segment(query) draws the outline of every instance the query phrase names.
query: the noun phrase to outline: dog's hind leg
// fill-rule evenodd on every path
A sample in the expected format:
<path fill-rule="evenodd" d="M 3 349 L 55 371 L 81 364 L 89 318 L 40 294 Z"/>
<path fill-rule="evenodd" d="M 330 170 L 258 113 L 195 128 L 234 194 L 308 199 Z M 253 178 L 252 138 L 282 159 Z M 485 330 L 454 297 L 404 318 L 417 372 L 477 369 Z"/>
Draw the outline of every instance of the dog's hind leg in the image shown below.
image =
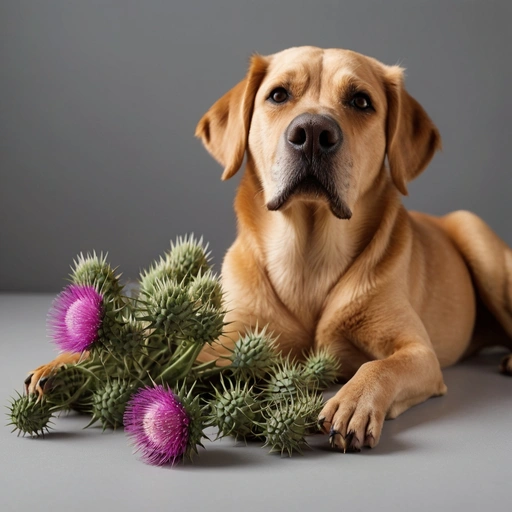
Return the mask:
<path fill-rule="evenodd" d="M 487 332 L 494 334 L 485 340 L 478 324 L 475 329 L 475 333 L 479 333 L 477 342 L 480 348 L 485 346 L 502 345 L 512 349 L 512 249 L 481 219 L 476 215 L 467 211 L 456 211 L 438 219 L 441 226 L 448 234 L 460 252 L 469 268 L 478 294 L 482 304 L 500 324 L 501 328 L 489 328 Z M 512 374 L 512 361 L 508 355 L 502 362 L 500 369 L 503 373 Z"/>

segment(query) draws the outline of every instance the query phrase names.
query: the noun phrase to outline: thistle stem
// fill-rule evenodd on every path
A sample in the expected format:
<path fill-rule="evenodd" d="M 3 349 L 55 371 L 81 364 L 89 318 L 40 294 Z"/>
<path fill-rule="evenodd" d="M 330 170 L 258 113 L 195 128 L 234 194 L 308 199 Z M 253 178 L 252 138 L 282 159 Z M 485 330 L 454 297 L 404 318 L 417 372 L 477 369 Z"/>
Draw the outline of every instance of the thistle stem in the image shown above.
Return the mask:
<path fill-rule="evenodd" d="M 192 366 L 203 347 L 203 345 L 192 342 L 190 346 L 174 361 L 172 365 L 166 368 L 158 377 L 162 382 L 170 382 L 178 380 L 185 377 L 191 370 Z"/>

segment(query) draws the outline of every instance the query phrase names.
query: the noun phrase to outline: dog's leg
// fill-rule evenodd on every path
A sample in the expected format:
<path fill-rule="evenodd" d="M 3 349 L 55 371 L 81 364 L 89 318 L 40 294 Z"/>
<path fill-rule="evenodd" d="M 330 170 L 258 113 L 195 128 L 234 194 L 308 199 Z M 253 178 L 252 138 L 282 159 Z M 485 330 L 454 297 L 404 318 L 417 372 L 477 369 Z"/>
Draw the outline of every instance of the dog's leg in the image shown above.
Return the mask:
<path fill-rule="evenodd" d="M 44 393 L 44 387 L 49 375 L 56 369 L 65 364 L 74 364 L 83 358 L 87 357 L 87 353 L 82 354 L 78 353 L 73 353 L 66 352 L 62 353 L 49 363 L 42 365 L 30 372 L 24 382 L 25 386 L 25 390 L 27 394 L 36 394 L 40 396 Z"/>
<path fill-rule="evenodd" d="M 492 325 L 492 317 L 487 319 L 488 326 L 482 326 L 477 323 L 476 332 L 485 327 L 489 335 L 485 337 L 481 335 L 475 340 L 476 348 L 494 345 L 502 345 L 512 349 L 512 249 L 492 231 L 490 227 L 476 215 L 467 211 L 457 211 L 438 219 L 439 224 L 447 233 L 458 248 L 470 270 L 477 290 L 482 302 L 501 327 Z M 500 371 L 505 374 L 512 375 L 512 365 L 510 356 L 506 356 L 501 363 Z"/>
<path fill-rule="evenodd" d="M 324 431 L 329 434 L 331 444 L 342 449 L 359 451 L 363 446 L 374 447 L 379 442 L 384 420 L 396 417 L 410 407 L 431 397 L 445 394 L 447 389 L 444 383 L 439 362 L 424 327 L 419 318 L 410 306 L 397 309 L 386 304 L 390 311 L 367 309 L 364 314 L 365 319 L 356 330 L 346 333 L 345 339 L 364 350 L 372 360 L 362 365 L 351 379 L 325 405 L 318 418 Z M 319 334 L 318 345 L 327 347 L 335 353 L 340 343 L 340 332 L 345 322 L 341 319 L 332 322 Z"/>

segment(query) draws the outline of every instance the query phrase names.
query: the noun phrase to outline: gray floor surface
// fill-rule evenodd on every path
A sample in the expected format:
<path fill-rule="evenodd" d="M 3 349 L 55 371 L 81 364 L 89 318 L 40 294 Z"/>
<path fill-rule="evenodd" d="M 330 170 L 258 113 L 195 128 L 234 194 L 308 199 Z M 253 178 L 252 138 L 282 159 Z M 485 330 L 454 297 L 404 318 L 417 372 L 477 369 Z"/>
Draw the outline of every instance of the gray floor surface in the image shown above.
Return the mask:
<path fill-rule="evenodd" d="M 42 439 L 18 438 L 6 427 L 0 428 L 0 511 L 54 510 L 97 511 L 105 510 L 140 511 L 148 510 L 207 511 L 306 511 L 329 510 L 352 511 L 492 511 L 511 510 L 512 410 L 512 379 L 497 374 L 500 353 L 488 353 L 444 371 L 448 392 L 445 397 L 433 399 L 411 409 L 395 420 L 386 421 L 379 447 L 356 454 L 343 454 L 329 450 L 326 436 L 314 436 L 310 442 L 312 449 L 290 459 L 268 454 L 258 445 L 245 446 L 230 439 L 208 442 L 193 463 L 171 468 L 146 466 L 135 457 L 122 431 L 102 433 L 100 428 L 81 429 L 86 423 L 85 417 L 71 416 L 57 418 L 54 432 Z M 52 297 L 48 295 L 11 295 L 0 295 L 0 359 L 2 363 L 0 401 L 6 406 L 15 389 L 21 391 L 26 372 L 56 355 L 45 336 L 45 319 Z"/>

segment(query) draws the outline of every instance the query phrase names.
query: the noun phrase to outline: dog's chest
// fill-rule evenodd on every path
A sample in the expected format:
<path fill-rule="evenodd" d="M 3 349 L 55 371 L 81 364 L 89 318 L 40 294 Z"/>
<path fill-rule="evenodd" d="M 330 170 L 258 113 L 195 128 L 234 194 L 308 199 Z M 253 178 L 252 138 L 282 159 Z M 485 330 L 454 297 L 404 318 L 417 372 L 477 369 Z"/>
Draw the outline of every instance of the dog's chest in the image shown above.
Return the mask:
<path fill-rule="evenodd" d="M 267 270 L 274 289 L 282 302 L 298 319 L 306 328 L 314 330 L 329 292 L 338 281 L 346 265 L 344 261 L 342 248 L 335 243 L 318 245 L 319 244 L 300 244 L 292 238 L 267 243 Z"/>

